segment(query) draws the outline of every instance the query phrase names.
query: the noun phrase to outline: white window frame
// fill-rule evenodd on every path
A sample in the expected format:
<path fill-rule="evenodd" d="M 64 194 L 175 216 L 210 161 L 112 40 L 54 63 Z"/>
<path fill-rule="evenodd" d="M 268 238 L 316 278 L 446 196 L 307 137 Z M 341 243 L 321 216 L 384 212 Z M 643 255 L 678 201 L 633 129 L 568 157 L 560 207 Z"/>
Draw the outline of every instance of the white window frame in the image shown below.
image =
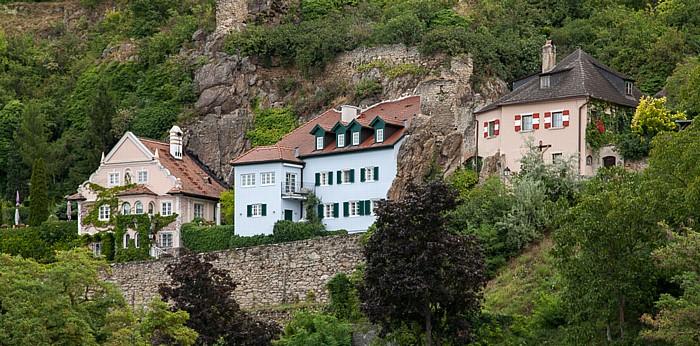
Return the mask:
<path fill-rule="evenodd" d="M 359 145 L 360 141 L 360 135 L 359 131 L 357 132 L 353 132 L 352 135 L 352 145 L 356 145 L 355 146 Z"/>
<path fill-rule="evenodd" d="M 549 88 L 550 86 L 550 75 L 543 75 L 545 76 L 540 76 L 540 88 Z"/>
<path fill-rule="evenodd" d="M 376 142 L 379 143 L 384 141 L 384 129 L 377 129 L 376 132 Z"/>
<path fill-rule="evenodd" d="M 376 215 L 374 210 L 377 206 L 377 203 L 381 200 L 377 199 L 372 199 L 370 202 L 370 215 L 374 216 L 375 215 Z"/>
<path fill-rule="evenodd" d="M 375 166 L 369 166 L 365 167 L 365 182 L 372 182 L 376 181 L 374 176 L 374 172 Z"/>
<path fill-rule="evenodd" d="M 151 201 L 148 205 L 148 213 L 149 215 L 153 215 L 155 212 L 155 203 Z"/>
<path fill-rule="evenodd" d="M 194 203 L 193 206 L 193 218 L 198 218 L 196 217 L 204 218 L 204 204 L 202 203 Z"/>
<path fill-rule="evenodd" d="M 123 203 L 122 204 L 122 214 L 125 215 L 130 215 L 132 212 L 132 207 L 130 203 L 129 202 L 125 202 Z M 128 210 L 126 209 L 127 207 L 128 205 Z"/>
<path fill-rule="evenodd" d="M 332 172 L 326 171 L 324 172 L 320 172 L 320 186 L 328 186 L 330 185 L 329 182 L 332 177 Z"/>
<path fill-rule="evenodd" d="M 252 204 L 251 207 L 251 217 L 262 217 L 262 204 L 260 203 L 256 203 L 258 204 Z"/>
<path fill-rule="evenodd" d="M 148 171 L 146 170 L 139 170 L 141 171 L 137 171 L 137 173 L 136 182 L 140 184 L 147 184 L 148 182 Z"/>
<path fill-rule="evenodd" d="M 128 248 L 130 240 L 131 240 L 131 235 L 129 233 L 125 233 L 123 241 L 123 248 Z"/>
<path fill-rule="evenodd" d="M 338 134 L 337 137 L 337 146 L 340 147 L 344 147 L 345 145 L 345 134 Z"/>
<path fill-rule="evenodd" d="M 261 186 L 267 186 L 274 185 L 275 183 L 275 172 L 262 172 L 261 174 L 260 172 L 261 178 Z"/>
<path fill-rule="evenodd" d="M 173 208 L 172 201 L 161 201 L 160 205 L 161 209 L 160 207 L 161 216 L 171 216 L 173 213 Z"/>
<path fill-rule="evenodd" d="M 101 242 L 94 242 L 92 243 L 93 247 L 93 256 L 96 257 L 100 257 L 102 253 L 101 248 Z"/>
<path fill-rule="evenodd" d="M 629 81 L 626 81 L 625 83 L 626 95 L 633 95 L 633 83 Z"/>
<path fill-rule="evenodd" d="M 316 150 L 323 150 L 324 146 L 324 137 L 322 136 L 318 137 L 316 137 Z"/>
<path fill-rule="evenodd" d="M 108 174 L 108 185 L 111 186 L 118 186 L 120 183 L 119 172 L 111 172 L 109 173 Z"/>
<path fill-rule="evenodd" d="M 563 128 L 563 111 L 553 111 L 555 112 L 551 112 L 551 128 Z M 555 114 L 559 116 L 559 124 L 557 125 Z"/>
<path fill-rule="evenodd" d="M 174 244 L 174 236 L 172 232 L 158 232 L 158 243 L 159 247 L 164 248 L 172 248 Z"/>
<path fill-rule="evenodd" d="M 102 204 L 104 205 L 100 205 L 98 212 L 98 220 L 101 221 L 109 221 L 111 213 L 111 209 L 110 205 L 106 204 Z"/>
<path fill-rule="evenodd" d="M 533 114 L 527 114 L 521 116 L 521 132 L 526 132 L 533 131 Z M 529 128 L 526 128 L 526 118 L 529 119 Z"/>
<path fill-rule="evenodd" d="M 137 214 L 143 214 L 144 212 L 144 207 L 142 202 L 140 201 L 136 201 L 134 205 L 134 213 Z M 139 210 L 138 206 L 140 205 L 141 209 L 140 207 L 141 211 L 139 213 L 138 209 Z"/>
<path fill-rule="evenodd" d="M 324 204 L 324 219 L 333 219 L 334 217 L 334 204 L 332 203 L 326 203 L 328 204 Z"/>
<path fill-rule="evenodd" d="M 241 187 L 254 187 L 255 185 L 255 173 L 250 173 L 246 174 L 241 174 L 240 178 L 241 180 Z"/>
<path fill-rule="evenodd" d="M 359 201 L 350 201 L 349 204 L 349 217 L 359 217 L 360 215 L 360 205 Z"/>
<path fill-rule="evenodd" d="M 351 183 L 350 179 L 351 175 L 351 170 L 347 169 L 348 170 L 342 170 L 341 177 L 341 183 L 344 184 L 349 184 Z"/>
<path fill-rule="evenodd" d="M 494 120 L 492 120 L 488 122 L 488 138 L 491 138 L 496 136 L 495 132 L 496 126 L 496 121 Z"/>

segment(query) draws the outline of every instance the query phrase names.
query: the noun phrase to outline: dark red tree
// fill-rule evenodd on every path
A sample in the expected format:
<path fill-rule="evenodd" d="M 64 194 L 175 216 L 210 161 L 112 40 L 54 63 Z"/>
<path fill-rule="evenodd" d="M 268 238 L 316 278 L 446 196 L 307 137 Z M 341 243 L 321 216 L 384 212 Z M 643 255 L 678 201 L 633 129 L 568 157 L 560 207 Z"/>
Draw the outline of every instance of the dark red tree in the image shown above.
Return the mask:
<path fill-rule="evenodd" d="M 403 325 L 423 331 L 428 346 L 433 342 L 439 346 L 444 339 L 461 344 L 469 341 L 471 333 L 469 318 L 480 311 L 483 288 L 485 284 L 485 267 L 481 249 L 473 236 L 464 236 L 450 232 L 446 226 L 445 213 L 456 208 L 456 192 L 441 181 L 433 181 L 423 185 L 409 185 L 407 195 L 403 200 L 380 203 L 376 212 L 378 216 L 375 233 L 371 235 L 364 249 L 366 262 L 364 281 L 360 288 L 361 309 L 372 322 L 380 325 L 384 334 L 398 329 Z"/>
<path fill-rule="evenodd" d="M 213 345 L 221 339 L 228 345 L 243 345 L 248 346 L 271 345 L 271 341 L 279 336 L 281 331 L 279 326 L 275 324 L 257 320 L 242 310 L 231 295 L 237 285 L 225 271 L 215 268 L 210 262 L 215 259 L 215 255 L 211 254 L 202 256 L 195 254 L 189 254 L 166 266 L 166 270 L 171 277 L 170 285 L 163 284 L 159 285 L 159 292 L 165 299 L 174 303 L 173 308 L 186 311 L 191 315 L 186 325 L 199 333 L 198 344 Z"/>

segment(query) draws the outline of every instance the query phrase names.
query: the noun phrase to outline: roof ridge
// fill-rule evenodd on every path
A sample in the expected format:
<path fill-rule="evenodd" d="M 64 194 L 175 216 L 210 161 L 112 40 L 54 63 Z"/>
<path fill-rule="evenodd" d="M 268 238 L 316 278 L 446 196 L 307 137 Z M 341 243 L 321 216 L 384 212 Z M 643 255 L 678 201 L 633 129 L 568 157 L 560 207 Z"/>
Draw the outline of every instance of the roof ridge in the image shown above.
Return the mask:
<path fill-rule="evenodd" d="M 304 124 L 309 123 L 323 116 L 327 113 L 333 111 L 333 112 L 337 112 L 335 109 L 331 108 L 313 118 L 308 121 L 301 124 L 293 130 L 281 138 L 276 142 L 278 143 L 284 139 L 292 134 L 297 132 Z"/>
<path fill-rule="evenodd" d="M 413 97 L 421 97 L 418 95 L 406 95 L 408 96 L 403 96 L 396 99 L 392 99 L 381 101 L 372 105 L 369 106 L 363 110 L 362 109 L 362 113 L 363 113 L 381 105 L 385 103 L 393 103 L 405 100 L 406 99 Z"/>

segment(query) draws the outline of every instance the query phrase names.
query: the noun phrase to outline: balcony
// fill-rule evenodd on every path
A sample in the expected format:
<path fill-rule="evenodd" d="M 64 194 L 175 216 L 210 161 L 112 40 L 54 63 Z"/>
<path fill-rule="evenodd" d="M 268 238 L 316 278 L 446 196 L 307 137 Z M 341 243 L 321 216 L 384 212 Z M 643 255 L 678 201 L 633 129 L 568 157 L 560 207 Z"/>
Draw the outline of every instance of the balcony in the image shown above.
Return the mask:
<path fill-rule="evenodd" d="M 287 181 L 281 183 L 281 196 L 283 199 L 287 199 L 306 200 L 308 195 L 315 192 L 315 187 L 313 183 L 304 183 L 291 181 Z"/>

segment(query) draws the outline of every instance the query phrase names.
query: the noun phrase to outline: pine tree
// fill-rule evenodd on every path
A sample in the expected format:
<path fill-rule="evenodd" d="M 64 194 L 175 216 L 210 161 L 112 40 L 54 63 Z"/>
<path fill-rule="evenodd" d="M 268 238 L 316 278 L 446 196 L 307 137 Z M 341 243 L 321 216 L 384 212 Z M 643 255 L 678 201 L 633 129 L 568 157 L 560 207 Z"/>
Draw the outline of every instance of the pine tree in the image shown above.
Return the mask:
<path fill-rule="evenodd" d="M 43 158 L 39 158 L 34 161 L 32 172 L 30 190 L 30 207 L 28 224 L 31 226 L 38 226 L 46 220 L 49 214 L 48 199 L 48 190 L 45 167 Z"/>

